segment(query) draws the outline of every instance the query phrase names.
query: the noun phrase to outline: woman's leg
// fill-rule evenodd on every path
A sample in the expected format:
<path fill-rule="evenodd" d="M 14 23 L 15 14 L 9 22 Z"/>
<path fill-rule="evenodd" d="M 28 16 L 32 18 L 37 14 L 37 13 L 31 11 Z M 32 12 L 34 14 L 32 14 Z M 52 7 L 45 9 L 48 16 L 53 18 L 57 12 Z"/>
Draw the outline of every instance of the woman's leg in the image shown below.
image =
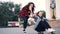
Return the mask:
<path fill-rule="evenodd" d="M 24 16 L 23 21 L 24 19 L 23 27 L 23 31 L 25 31 L 27 26 L 27 22 L 28 18 L 27 16 Z"/>
<path fill-rule="evenodd" d="M 48 23 L 48 22 L 45 21 L 44 23 L 45 25 L 44 26 L 47 32 L 51 32 L 51 34 L 52 34 L 56 31 L 52 28 L 51 27 Z"/>
<path fill-rule="evenodd" d="M 24 19 L 23 28 L 25 29 L 22 31 L 25 31 L 27 26 L 27 19 Z"/>

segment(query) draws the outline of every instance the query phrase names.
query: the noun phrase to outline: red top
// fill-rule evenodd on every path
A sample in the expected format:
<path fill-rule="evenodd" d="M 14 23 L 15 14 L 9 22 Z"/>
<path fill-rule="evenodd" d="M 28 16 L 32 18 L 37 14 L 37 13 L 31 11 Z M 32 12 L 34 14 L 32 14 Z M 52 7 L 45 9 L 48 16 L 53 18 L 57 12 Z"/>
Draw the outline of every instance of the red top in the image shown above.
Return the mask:
<path fill-rule="evenodd" d="M 19 13 L 19 14 L 18 18 L 22 17 L 24 15 L 28 16 L 28 9 L 26 7 L 22 9 Z"/>

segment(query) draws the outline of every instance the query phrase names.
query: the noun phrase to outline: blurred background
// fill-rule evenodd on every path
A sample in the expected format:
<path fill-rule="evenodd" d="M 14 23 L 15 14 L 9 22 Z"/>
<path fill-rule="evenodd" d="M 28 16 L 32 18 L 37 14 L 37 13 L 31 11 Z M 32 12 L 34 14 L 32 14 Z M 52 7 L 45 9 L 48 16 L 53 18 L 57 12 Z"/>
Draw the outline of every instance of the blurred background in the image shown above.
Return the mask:
<path fill-rule="evenodd" d="M 43 14 L 44 16 L 45 17 L 50 20 L 52 20 L 49 22 L 53 21 L 54 23 L 53 25 L 52 25 L 52 23 L 50 23 L 52 26 L 54 25 L 55 26 L 60 26 L 55 24 L 57 24 L 58 21 L 59 22 L 60 18 L 60 13 L 59 15 L 60 11 L 60 3 L 59 5 L 60 1 L 60 0 L 32 0 L 34 1 L 30 0 L 0 0 L 0 26 L 5 26 L 3 27 L 8 26 L 8 23 L 10 27 L 11 25 L 12 24 L 14 27 L 16 23 L 14 22 L 18 22 L 18 16 L 17 18 L 18 14 L 22 8 L 23 7 L 29 3 L 29 2 L 33 2 L 35 5 L 35 9 L 34 13 L 35 13 L 41 10 L 45 13 Z M 12 21 L 13 23 L 11 23 Z M 22 22 L 22 19 L 21 20 Z M 17 24 L 18 26 L 18 23 Z M 56 21 L 56 22 L 55 22 L 55 21 Z M 59 23 L 58 23 L 58 24 L 59 24 Z"/>
<path fill-rule="evenodd" d="M 60 0 L 0 0 L 0 34 L 24 34 L 22 30 L 23 30 L 21 23 L 22 25 L 23 23 L 24 22 L 22 18 L 21 18 L 19 23 L 18 16 L 18 15 L 21 9 L 30 2 L 33 2 L 35 5 L 35 9 L 34 13 L 36 14 L 37 12 L 41 10 L 42 12 L 43 10 L 43 16 L 47 18 L 49 21 L 48 22 L 50 26 L 56 30 L 55 34 L 60 34 Z M 28 27 L 27 28 L 27 34 L 37 34 L 37 32 L 32 28 L 35 26 L 30 26 Z M 44 34 L 48 34 L 50 33 L 46 33 Z M 10 28 L 11 27 L 13 28 Z M 15 28 L 16 27 L 18 28 Z"/>

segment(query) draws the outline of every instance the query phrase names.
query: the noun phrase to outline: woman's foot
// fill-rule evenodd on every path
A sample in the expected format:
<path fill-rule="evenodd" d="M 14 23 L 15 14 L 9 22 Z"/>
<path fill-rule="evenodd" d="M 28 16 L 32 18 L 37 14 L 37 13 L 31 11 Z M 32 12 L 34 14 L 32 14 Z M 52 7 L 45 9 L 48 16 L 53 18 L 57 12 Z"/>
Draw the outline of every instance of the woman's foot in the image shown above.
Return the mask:
<path fill-rule="evenodd" d="M 23 31 L 25 31 L 24 29 Z"/>
<path fill-rule="evenodd" d="M 25 32 L 27 31 L 23 30 L 24 33 L 27 33 Z"/>
<path fill-rule="evenodd" d="M 57 30 L 55 30 L 51 28 L 50 28 L 45 31 L 50 32 L 55 32 Z"/>
<path fill-rule="evenodd" d="M 26 31 L 23 32 L 26 33 Z"/>

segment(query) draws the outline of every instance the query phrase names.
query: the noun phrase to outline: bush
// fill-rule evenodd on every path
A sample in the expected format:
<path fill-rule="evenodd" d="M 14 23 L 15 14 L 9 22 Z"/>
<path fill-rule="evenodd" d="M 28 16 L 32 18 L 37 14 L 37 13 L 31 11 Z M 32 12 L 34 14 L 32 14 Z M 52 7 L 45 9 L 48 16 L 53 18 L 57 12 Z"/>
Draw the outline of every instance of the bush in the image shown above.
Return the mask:
<path fill-rule="evenodd" d="M 3 2 L 5 3 L 1 2 L 0 3 L 0 26 L 7 26 L 8 21 L 12 21 L 13 20 L 14 21 L 16 19 L 19 19 L 17 17 L 20 10 L 20 5 L 16 4 L 13 4 L 13 2 Z M 14 11 L 12 10 L 14 7 Z M 15 19 L 14 19 L 14 18 L 15 18 Z"/>

